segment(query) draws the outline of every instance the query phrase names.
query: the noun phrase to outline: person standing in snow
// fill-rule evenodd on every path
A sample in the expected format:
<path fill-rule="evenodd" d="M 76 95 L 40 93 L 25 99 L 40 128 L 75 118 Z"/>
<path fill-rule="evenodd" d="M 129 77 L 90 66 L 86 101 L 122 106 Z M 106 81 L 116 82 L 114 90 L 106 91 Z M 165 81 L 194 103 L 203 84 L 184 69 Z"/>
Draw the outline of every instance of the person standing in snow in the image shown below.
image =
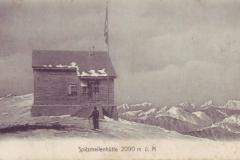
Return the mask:
<path fill-rule="evenodd" d="M 93 122 L 94 130 L 99 129 L 99 110 L 98 112 L 97 107 L 94 107 L 94 109 L 91 114 L 88 118 L 89 119 L 92 117 Z"/>

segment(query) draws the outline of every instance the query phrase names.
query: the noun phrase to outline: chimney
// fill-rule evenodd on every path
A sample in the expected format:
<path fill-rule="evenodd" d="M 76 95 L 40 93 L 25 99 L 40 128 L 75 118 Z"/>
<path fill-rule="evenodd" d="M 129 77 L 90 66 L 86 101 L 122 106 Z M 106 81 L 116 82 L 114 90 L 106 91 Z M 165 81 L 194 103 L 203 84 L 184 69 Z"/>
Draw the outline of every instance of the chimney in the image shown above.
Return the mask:
<path fill-rule="evenodd" d="M 92 56 L 93 55 L 95 50 L 95 46 L 94 45 L 91 47 L 89 47 L 89 56 Z"/>
<path fill-rule="evenodd" d="M 89 47 L 89 53 L 88 51 L 89 54 L 87 55 L 91 56 L 92 52 L 91 54 L 92 50 L 91 52 L 91 47 Z"/>

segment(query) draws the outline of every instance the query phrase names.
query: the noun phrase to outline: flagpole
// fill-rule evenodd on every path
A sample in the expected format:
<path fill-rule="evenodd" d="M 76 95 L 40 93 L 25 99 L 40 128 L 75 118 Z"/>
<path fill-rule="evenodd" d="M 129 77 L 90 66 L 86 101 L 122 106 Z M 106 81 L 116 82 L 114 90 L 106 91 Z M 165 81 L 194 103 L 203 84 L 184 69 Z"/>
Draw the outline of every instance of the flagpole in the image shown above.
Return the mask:
<path fill-rule="evenodd" d="M 108 30 L 108 41 L 107 45 L 109 57 L 110 55 L 110 42 L 109 29 L 109 21 L 108 21 L 107 26 Z M 107 11 L 109 8 L 109 1 L 107 0 Z M 107 16 L 107 18 L 109 20 L 109 14 Z M 108 11 L 106 12 L 108 13 Z"/>
<path fill-rule="evenodd" d="M 108 23 L 109 25 L 108 18 L 108 9 L 109 1 L 107 0 L 106 3 L 106 10 L 105 25 L 104 30 L 105 42 L 107 46 L 107 53 L 110 59 L 110 52 L 109 37 L 109 28 Z M 107 86 L 108 93 L 107 94 L 108 101 L 107 99 L 108 106 L 109 108 L 110 101 L 109 103 L 110 94 L 109 96 L 110 88 L 109 90 L 110 86 L 110 78 L 108 74 L 107 79 L 108 88 Z M 108 63 L 107 65 L 109 65 Z M 108 67 L 109 69 L 109 66 Z"/>
<path fill-rule="evenodd" d="M 107 10 L 106 11 L 107 25 L 106 23 L 107 27 L 107 33 L 108 31 L 107 38 L 107 43 L 108 55 L 109 53 L 109 27 L 108 23 L 109 25 L 108 16 L 109 18 L 108 13 L 108 9 L 109 1 L 107 0 L 106 3 Z"/>
<path fill-rule="evenodd" d="M 108 23 L 107 22 L 108 27 L 107 25 L 108 31 L 108 44 L 107 42 L 108 54 L 109 58 L 111 59 L 110 54 L 110 45 L 109 30 L 109 14 L 107 15 Z M 109 94 L 110 90 L 109 87 L 110 89 L 110 78 L 108 75 L 108 106 L 110 104 L 109 100 L 110 102 L 110 92 Z M 109 1 L 107 0 L 107 11 L 109 8 Z"/>
<path fill-rule="evenodd" d="M 105 38 L 105 42 L 107 46 L 107 51 L 109 55 L 110 48 L 109 41 L 110 43 L 109 38 L 109 27 L 108 23 L 109 25 L 108 18 L 108 12 L 109 0 L 107 0 L 106 3 L 106 12 L 105 23 L 104 34 Z"/>

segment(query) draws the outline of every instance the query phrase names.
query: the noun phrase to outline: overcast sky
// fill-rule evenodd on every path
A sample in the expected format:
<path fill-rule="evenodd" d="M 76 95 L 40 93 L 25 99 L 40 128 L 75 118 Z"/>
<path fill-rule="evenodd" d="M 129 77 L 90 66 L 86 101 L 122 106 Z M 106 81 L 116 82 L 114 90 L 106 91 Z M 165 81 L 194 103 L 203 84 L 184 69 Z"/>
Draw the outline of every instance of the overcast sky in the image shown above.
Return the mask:
<path fill-rule="evenodd" d="M 240 1 L 233 0 L 132 0 L 111 0 L 109 8 L 110 52 L 118 77 L 115 85 L 116 99 L 117 103 L 134 103 L 148 101 L 163 105 L 173 105 L 181 102 L 200 103 L 211 99 L 217 104 L 224 103 L 229 99 L 240 99 Z M 11 92 L 18 94 L 32 92 L 32 82 L 31 53 L 32 49 L 43 49 L 88 50 L 89 46 L 95 45 L 97 51 L 106 49 L 103 34 L 105 14 L 105 0 L 66 0 L 50 1 L 13 0 L 0 2 L 0 81 L 1 95 Z"/>

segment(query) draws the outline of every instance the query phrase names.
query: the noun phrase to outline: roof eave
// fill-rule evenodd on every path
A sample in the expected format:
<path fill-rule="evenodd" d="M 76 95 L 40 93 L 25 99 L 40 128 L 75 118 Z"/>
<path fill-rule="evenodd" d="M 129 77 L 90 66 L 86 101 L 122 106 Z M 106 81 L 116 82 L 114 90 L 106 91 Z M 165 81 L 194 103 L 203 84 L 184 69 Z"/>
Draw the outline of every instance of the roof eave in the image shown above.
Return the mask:
<path fill-rule="evenodd" d="M 117 77 L 115 76 L 77 76 L 81 79 L 114 79 Z"/>
<path fill-rule="evenodd" d="M 65 67 L 59 68 L 61 67 L 39 67 L 33 66 L 32 68 L 35 70 L 65 70 L 72 71 L 76 71 L 76 68 L 71 68 Z"/>

